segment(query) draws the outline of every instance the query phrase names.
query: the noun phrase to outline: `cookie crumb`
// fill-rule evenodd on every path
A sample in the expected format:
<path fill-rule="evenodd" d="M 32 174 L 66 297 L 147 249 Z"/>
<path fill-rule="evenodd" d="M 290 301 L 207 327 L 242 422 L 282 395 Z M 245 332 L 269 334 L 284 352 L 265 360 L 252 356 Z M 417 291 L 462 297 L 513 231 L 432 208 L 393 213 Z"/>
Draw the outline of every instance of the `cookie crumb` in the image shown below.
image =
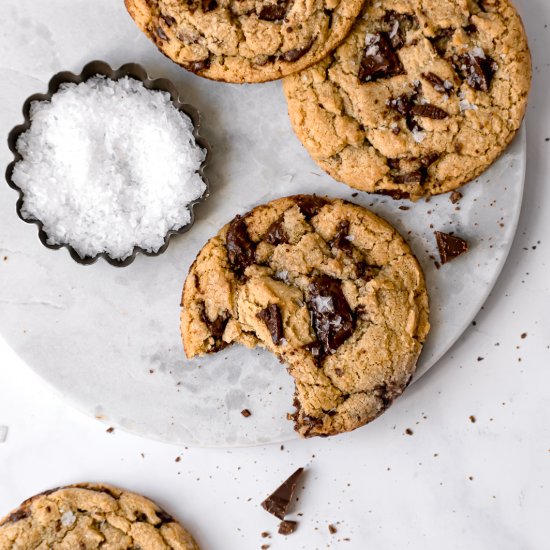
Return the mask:
<path fill-rule="evenodd" d="M 334 534 L 337 533 L 337 529 L 333 524 L 329 524 L 328 527 L 329 532 L 330 534 Z"/>
<path fill-rule="evenodd" d="M 106 429 L 106 432 L 109 433 L 113 433 L 115 429 L 113 428 L 115 427 L 110 427 Z"/>
<path fill-rule="evenodd" d="M 286 536 L 291 534 L 295 532 L 299 524 L 295 521 L 289 520 L 283 520 L 280 524 L 278 529 L 278 533 Z"/>
<path fill-rule="evenodd" d="M 266 531 L 265 531 L 261 533 L 261 537 L 263 538 L 266 538 L 270 537 L 270 533 Z"/>
<path fill-rule="evenodd" d="M 454 204 L 458 203 L 463 197 L 462 193 L 461 193 L 458 191 L 453 191 L 450 196 L 450 201 Z"/>
<path fill-rule="evenodd" d="M 246 418 L 250 417 L 252 413 L 247 409 L 243 409 L 241 412 L 241 415 Z"/>
<path fill-rule="evenodd" d="M 298 480 L 304 471 L 303 467 L 299 468 L 286 480 L 268 497 L 260 505 L 268 512 L 282 520 L 284 519 L 293 500 L 296 491 Z"/>

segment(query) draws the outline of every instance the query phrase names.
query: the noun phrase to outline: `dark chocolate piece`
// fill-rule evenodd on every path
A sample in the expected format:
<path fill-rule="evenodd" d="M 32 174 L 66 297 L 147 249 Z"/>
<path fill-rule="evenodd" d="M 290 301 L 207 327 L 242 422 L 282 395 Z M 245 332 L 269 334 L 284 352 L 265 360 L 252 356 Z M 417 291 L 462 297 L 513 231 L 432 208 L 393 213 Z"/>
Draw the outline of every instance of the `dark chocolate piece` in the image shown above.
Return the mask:
<path fill-rule="evenodd" d="M 406 94 L 402 94 L 396 98 L 389 100 L 388 105 L 395 110 L 401 115 L 405 117 L 409 116 L 411 109 L 413 105 L 410 96 Z"/>
<path fill-rule="evenodd" d="M 208 68 L 210 65 L 210 60 L 208 57 L 207 59 L 199 61 L 190 62 L 190 63 L 183 64 L 184 68 L 194 73 L 199 73 L 203 70 Z"/>
<path fill-rule="evenodd" d="M 30 512 L 28 508 L 22 508 L 18 510 L 17 510 L 9 515 L 4 521 L 5 522 L 0 523 L 0 526 L 10 523 L 15 523 L 19 521 L 28 517 L 29 517 L 30 513 L 28 512 Z"/>
<path fill-rule="evenodd" d="M 155 511 L 155 513 L 160 520 L 162 524 L 169 523 L 171 523 L 175 521 L 173 517 L 169 514 L 163 510 L 157 510 L 159 511 Z"/>
<path fill-rule="evenodd" d="M 169 39 L 164 30 L 160 26 L 156 28 L 156 33 L 160 39 L 165 41 L 169 41 Z"/>
<path fill-rule="evenodd" d="M 247 409 L 243 409 L 241 412 L 241 415 L 246 418 L 250 417 L 252 413 Z"/>
<path fill-rule="evenodd" d="M 221 340 L 223 336 L 224 331 L 230 316 L 229 312 L 225 312 L 221 315 L 216 318 L 215 320 L 211 321 L 206 314 L 204 303 L 202 305 L 201 317 L 202 321 L 206 324 L 210 333 L 215 340 Z"/>
<path fill-rule="evenodd" d="M 411 106 L 410 113 L 414 116 L 424 117 L 439 120 L 445 119 L 449 116 L 447 112 L 440 108 L 434 105 L 430 104 L 419 104 Z"/>
<path fill-rule="evenodd" d="M 263 239 L 270 244 L 274 245 L 285 244 L 289 242 L 289 238 L 284 228 L 283 223 L 283 217 L 281 216 L 280 218 L 271 224 L 264 236 Z"/>
<path fill-rule="evenodd" d="M 217 8 L 218 5 L 217 0 L 202 0 L 202 8 L 204 12 L 209 12 Z"/>
<path fill-rule="evenodd" d="M 335 236 L 330 243 L 331 246 L 344 251 L 349 252 L 353 249 L 351 243 L 347 237 L 349 236 L 349 228 L 350 224 L 348 220 L 343 220 L 338 224 L 337 228 L 337 232 Z"/>
<path fill-rule="evenodd" d="M 295 532 L 299 524 L 295 521 L 289 520 L 284 520 L 279 524 L 278 533 L 286 536 L 291 534 Z"/>
<path fill-rule="evenodd" d="M 171 27 L 176 21 L 173 17 L 168 15 L 160 14 L 160 16 L 164 21 L 167 25 L 167 26 Z"/>
<path fill-rule="evenodd" d="M 229 226 L 226 237 L 226 246 L 229 260 L 234 270 L 240 273 L 244 272 L 246 268 L 254 262 L 255 258 L 255 244 L 250 238 L 245 220 L 241 216 L 237 215 Z"/>
<path fill-rule="evenodd" d="M 284 520 L 285 515 L 286 515 L 295 495 L 298 480 L 304 471 L 304 468 L 299 468 L 285 481 L 268 497 L 261 503 L 262 507 L 268 512 L 272 514 L 281 520 Z"/>
<path fill-rule="evenodd" d="M 380 189 L 374 192 L 377 194 L 390 196 L 392 199 L 396 200 L 409 199 L 410 197 L 410 193 L 405 191 L 403 191 L 396 189 Z"/>
<path fill-rule="evenodd" d="M 392 10 L 393 11 L 388 11 L 384 17 L 384 21 L 389 27 L 388 34 L 393 48 L 398 49 L 402 48 L 406 42 L 406 33 L 414 28 L 418 27 L 418 20 L 415 15 L 399 13 Z"/>
<path fill-rule="evenodd" d="M 323 351 L 322 346 L 319 341 L 314 341 L 304 346 L 304 349 L 312 354 L 313 357 L 316 361 L 319 367 L 320 360 L 321 360 L 323 355 Z"/>
<path fill-rule="evenodd" d="M 404 69 L 398 56 L 394 50 L 390 39 L 387 33 L 383 32 L 371 35 L 359 69 L 358 77 L 361 82 L 370 82 L 399 75 L 404 73 Z"/>
<path fill-rule="evenodd" d="M 464 31 L 469 35 L 475 34 L 477 31 L 478 30 L 476 25 L 474 24 L 468 24 L 468 25 L 464 27 Z"/>
<path fill-rule="evenodd" d="M 482 50 L 478 48 L 480 55 L 475 49 L 464 55 L 454 56 L 453 60 L 456 68 L 466 81 L 467 84 L 476 90 L 488 92 L 494 75 L 498 67 L 492 58 L 484 54 Z"/>
<path fill-rule="evenodd" d="M 308 304 L 311 314 L 313 327 L 318 339 L 322 345 L 324 354 L 334 354 L 337 350 L 353 333 L 355 326 L 353 313 L 342 291 L 341 282 L 327 275 L 322 274 L 315 277 L 309 287 L 309 297 Z"/>
<path fill-rule="evenodd" d="M 438 248 L 441 260 L 441 264 L 445 264 L 468 251 L 468 242 L 458 237 L 448 234 L 442 232 L 436 231 L 435 234 Z"/>
<path fill-rule="evenodd" d="M 266 325 L 270 332 L 274 345 L 280 345 L 284 336 L 282 317 L 279 307 L 275 304 L 270 304 L 270 305 L 256 314 L 256 317 L 263 321 Z"/>
<path fill-rule="evenodd" d="M 441 57 L 445 57 L 447 52 L 447 47 L 449 42 L 455 31 L 453 27 L 440 30 L 438 35 L 430 39 L 432 44 L 438 53 Z"/>
<path fill-rule="evenodd" d="M 313 217 L 318 214 L 321 208 L 329 202 L 327 200 L 321 197 L 314 195 L 301 195 L 295 198 L 297 204 L 305 218 L 307 222 Z"/>
<path fill-rule="evenodd" d="M 279 4 L 270 4 L 262 6 L 258 18 L 261 20 L 273 22 L 283 20 L 286 14 L 288 5 L 286 1 Z"/>
<path fill-rule="evenodd" d="M 311 48 L 313 44 L 314 40 L 311 40 L 307 45 L 301 48 L 292 49 L 280 55 L 280 59 L 284 61 L 290 62 L 294 62 L 298 60 L 306 54 Z"/>
<path fill-rule="evenodd" d="M 423 79 L 430 83 L 435 90 L 436 91 L 442 94 L 449 94 L 454 91 L 454 87 L 450 81 L 444 80 L 433 72 L 429 72 L 423 73 L 421 75 Z"/>

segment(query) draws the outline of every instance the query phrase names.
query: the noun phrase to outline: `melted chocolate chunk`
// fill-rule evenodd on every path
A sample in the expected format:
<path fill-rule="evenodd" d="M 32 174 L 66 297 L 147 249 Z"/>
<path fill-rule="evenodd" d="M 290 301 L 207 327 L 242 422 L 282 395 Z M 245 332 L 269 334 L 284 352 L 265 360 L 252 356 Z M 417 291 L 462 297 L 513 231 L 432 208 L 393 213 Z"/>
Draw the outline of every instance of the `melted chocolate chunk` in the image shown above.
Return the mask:
<path fill-rule="evenodd" d="M 466 54 L 458 56 L 454 56 L 453 60 L 455 67 L 465 80 L 469 86 L 476 90 L 488 92 L 494 75 L 498 67 L 492 58 L 486 55 L 480 48 L 476 49 Z"/>
<path fill-rule="evenodd" d="M 389 27 L 388 35 L 390 39 L 393 48 L 398 49 L 402 48 L 406 42 L 406 33 L 411 30 L 418 27 L 418 20 L 415 15 L 399 13 L 394 11 L 388 11 L 384 17 L 384 21 Z"/>
<path fill-rule="evenodd" d="M 272 340 L 275 345 L 280 345 L 284 336 L 282 318 L 280 308 L 275 304 L 270 304 L 270 305 L 256 314 L 256 317 L 263 321 L 266 325 L 271 334 Z"/>
<path fill-rule="evenodd" d="M 165 41 L 169 41 L 169 39 L 164 30 L 162 27 L 157 27 L 156 29 L 156 33 L 160 39 Z"/>
<path fill-rule="evenodd" d="M 370 36 L 367 45 L 359 70 L 358 77 L 361 82 L 371 82 L 384 78 L 388 78 L 405 73 L 404 69 L 399 58 L 394 50 L 390 39 L 387 33 L 381 32 Z"/>
<path fill-rule="evenodd" d="M 298 481 L 304 470 L 304 468 L 299 468 L 285 481 L 268 497 L 260 505 L 267 511 L 283 521 L 293 500 L 296 490 Z"/>
<path fill-rule="evenodd" d="M 273 22 L 283 20 L 286 14 L 288 6 L 286 1 L 279 4 L 270 4 L 262 6 L 258 18 L 261 20 Z"/>
<path fill-rule="evenodd" d="M 344 220 L 339 223 L 337 227 L 337 231 L 335 237 L 330 243 L 331 246 L 344 251 L 349 252 L 353 249 L 351 243 L 347 237 L 349 236 L 349 228 L 350 224 L 348 220 Z"/>
<path fill-rule="evenodd" d="M 253 263 L 255 259 L 255 243 L 250 239 L 245 220 L 241 216 L 237 215 L 229 226 L 226 237 L 226 247 L 229 260 L 234 270 L 239 273 L 243 273 L 247 267 Z"/>
<path fill-rule="evenodd" d="M 208 12 L 212 11 L 217 8 L 218 5 L 217 0 L 202 0 L 202 8 L 204 12 Z"/>
<path fill-rule="evenodd" d="M 289 242 L 289 238 L 284 228 L 283 223 L 283 215 L 279 219 L 272 223 L 263 237 L 263 239 L 270 244 L 274 245 L 285 244 Z"/>
<path fill-rule="evenodd" d="M 434 105 L 430 104 L 418 104 L 412 106 L 410 112 L 414 116 L 416 116 L 440 120 L 447 118 L 449 116 L 447 112 L 440 108 Z"/>
<path fill-rule="evenodd" d="M 322 345 L 324 354 L 334 354 L 341 345 L 350 337 L 353 332 L 355 325 L 352 311 L 342 291 L 341 282 L 327 275 L 317 275 L 309 286 L 310 297 L 308 303 L 312 318 L 313 327 L 318 339 Z"/>
<path fill-rule="evenodd" d="M 203 70 L 208 68 L 210 65 L 210 61 L 208 57 L 207 59 L 199 61 L 195 61 L 190 63 L 183 64 L 184 68 L 194 73 L 199 73 Z"/>
<path fill-rule="evenodd" d="M 280 59 L 287 62 L 294 62 L 298 60 L 306 54 L 311 48 L 313 44 L 314 40 L 311 40 L 307 45 L 301 48 L 292 49 L 280 55 Z"/>
<path fill-rule="evenodd" d="M 454 87 L 450 81 L 444 80 L 433 72 L 421 73 L 422 78 L 429 82 L 436 91 L 442 94 L 449 94 L 454 91 Z"/>
<path fill-rule="evenodd" d="M 458 237 L 441 232 L 436 231 L 435 234 L 438 248 L 441 260 L 441 264 L 445 264 L 468 251 L 468 242 Z"/>
<path fill-rule="evenodd" d="M 329 202 L 327 200 L 321 197 L 314 195 L 300 195 L 295 199 L 298 206 L 301 212 L 307 221 L 308 221 L 313 217 L 318 214 L 321 208 Z"/>
<path fill-rule="evenodd" d="M 291 534 L 295 532 L 297 528 L 298 524 L 296 521 L 288 520 L 283 520 L 280 524 L 278 529 L 278 533 L 286 536 Z"/>

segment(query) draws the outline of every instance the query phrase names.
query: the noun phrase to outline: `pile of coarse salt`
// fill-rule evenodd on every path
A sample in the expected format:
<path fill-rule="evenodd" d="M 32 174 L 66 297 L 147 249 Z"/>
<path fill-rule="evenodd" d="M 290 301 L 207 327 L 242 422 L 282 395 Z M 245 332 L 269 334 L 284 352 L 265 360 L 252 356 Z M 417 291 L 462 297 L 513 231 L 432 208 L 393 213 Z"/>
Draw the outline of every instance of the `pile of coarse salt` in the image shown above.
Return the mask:
<path fill-rule="evenodd" d="M 196 144 L 191 120 L 174 106 L 168 93 L 146 89 L 140 81 L 126 77 L 116 82 L 99 75 L 79 84 L 64 84 L 49 102 L 33 102 L 31 109 L 31 127 L 17 140 L 17 149 L 23 158 L 15 167 L 11 180 L 25 193 L 22 211 L 23 218 L 41 221 L 50 244 L 69 244 L 83 258 L 106 252 L 112 259 L 125 260 L 137 246 L 154 253 L 164 244 L 166 233 L 188 224 L 191 218 L 189 204 L 203 195 L 206 186 L 198 171 L 207 153 Z"/>

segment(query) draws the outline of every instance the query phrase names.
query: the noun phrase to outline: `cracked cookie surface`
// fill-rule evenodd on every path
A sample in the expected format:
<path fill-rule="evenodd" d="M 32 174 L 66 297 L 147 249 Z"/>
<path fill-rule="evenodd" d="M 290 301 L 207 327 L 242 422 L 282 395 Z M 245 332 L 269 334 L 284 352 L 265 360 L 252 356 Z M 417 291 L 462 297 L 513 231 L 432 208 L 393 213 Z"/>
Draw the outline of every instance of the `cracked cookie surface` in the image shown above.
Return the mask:
<path fill-rule="evenodd" d="M 524 117 L 531 78 L 531 60 L 526 36 L 520 17 L 508 0 L 367 0 L 367 4 L 344 43 L 318 64 L 284 79 L 284 88 L 293 129 L 315 161 L 334 178 L 360 190 L 413 199 L 448 192 L 476 178 L 503 152 L 515 135 Z"/>
<path fill-rule="evenodd" d="M 199 550 L 191 536 L 168 514 L 147 498 L 106 485 L 85 483 L 47 491 L 30 498 L 0 522 L 0 550 L 54 549 L 59 550 L 90 550 L 98 548 L 156 550 Z"/>
<path fill-rule="evenodd" d="M 343 40 L 361 9 L 364 0 L 125 0 L 126 7 L 138 26 L 157 46 L 165 55 L 192 72 L 211 79 L 235 83 L 267 81 L 277 79 L 300 70 L 323 58 Z"/>
<path fill-rule="evenodd" d="M 400 395 L 409 382 L 428 332 L 428 297 L 421 268 L 405 242 L 392 226 L 366 209 L 345 201 L 306 195 L 298 195 L 272 201 L 234 219 L 204 246 L 191 267 L 184 286 L 182 301 L 181 329 L 186 355 L 190 357 L 216 352 L 233 343 L 264 347 L 281 358 L 295 382 L 295 428 L 302 436 L 331 435 L 352 430 L 376 418 Z"/>

